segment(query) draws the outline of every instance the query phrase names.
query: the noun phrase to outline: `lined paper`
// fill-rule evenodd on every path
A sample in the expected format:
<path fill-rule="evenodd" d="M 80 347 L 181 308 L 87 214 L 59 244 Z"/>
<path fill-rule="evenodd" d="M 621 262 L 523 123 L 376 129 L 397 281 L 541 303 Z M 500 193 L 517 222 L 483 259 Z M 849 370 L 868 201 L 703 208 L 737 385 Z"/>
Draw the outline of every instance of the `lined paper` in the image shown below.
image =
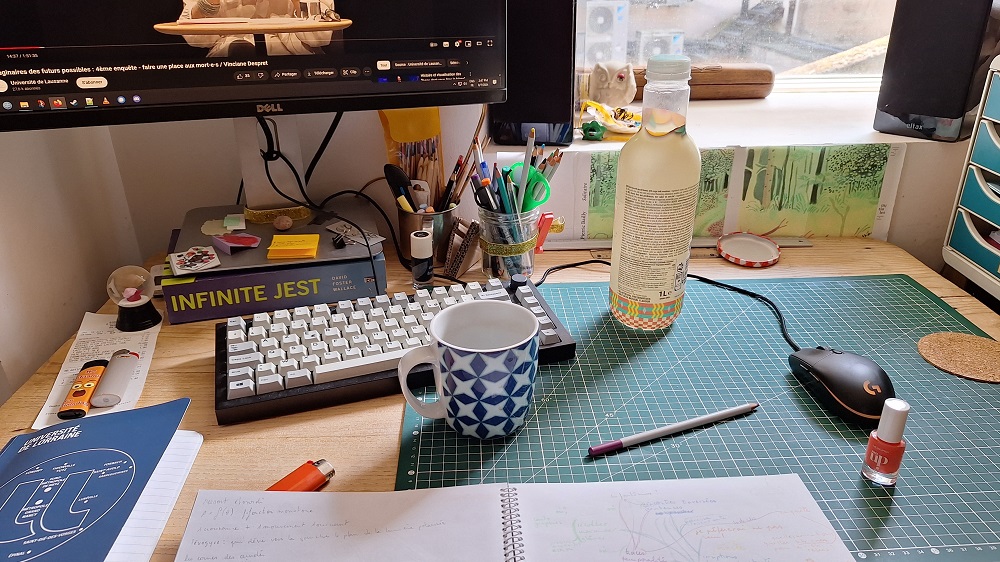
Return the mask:
<path fill-rule="evenodd" d="M 150 559 L 203 442 L 203 436 L 196 432 L 179 429 L 171 440 L 104 562 L 137 562 Z"/>

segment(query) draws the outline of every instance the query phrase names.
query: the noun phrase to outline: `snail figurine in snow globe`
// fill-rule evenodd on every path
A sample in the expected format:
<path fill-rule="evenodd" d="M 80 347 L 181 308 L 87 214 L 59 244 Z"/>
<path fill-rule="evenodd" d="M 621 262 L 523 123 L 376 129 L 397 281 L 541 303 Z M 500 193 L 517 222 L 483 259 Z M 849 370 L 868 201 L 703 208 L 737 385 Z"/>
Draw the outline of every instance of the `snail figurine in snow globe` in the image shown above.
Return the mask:
<path fill-rule="evenodd" d="M 129 265 L 118 268 L 112 273 L 107 282 L 107 289 L 109 297 L 118 305 L 118 315 L 115 328 L 122 331 L 129 332 L 145 330 L 160 323 L 162 318 L 152 302 L 154 287 L 152 274 L 140 266 Z"/>

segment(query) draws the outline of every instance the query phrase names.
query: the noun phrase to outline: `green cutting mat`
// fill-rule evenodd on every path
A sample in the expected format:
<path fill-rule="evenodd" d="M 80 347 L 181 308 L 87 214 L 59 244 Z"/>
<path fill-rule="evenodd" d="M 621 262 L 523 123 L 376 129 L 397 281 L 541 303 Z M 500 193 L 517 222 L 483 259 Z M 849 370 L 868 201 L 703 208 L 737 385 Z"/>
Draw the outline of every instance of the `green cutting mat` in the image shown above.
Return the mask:
<path fill-rule="evenodd" d="M 533 414 L 516 436 L 485 442 L 459 437 L 440 420 L 427 420 L 406 408 L 396 487 L 404 489 L 501 482 L 575 482 L 799 474 L 857 559 L 1000 560 L 1000 386 L 974 382 L 940 372 L 920 358 L 915 343 L 924 335 L 941 331 L 983 333 L 906 275 L 863 277 L 738 281 L 733 284 L 770 296 L 784 311 L 791 336 L 801 346 L 829 345 L 871 357 L 889 373 L 898 396 L 907 399 L 913 407 L 906 429 L 907 449 L 896 488 L 872 486 L 858 474 L 868 434 L 822 411 L 790 373 L 787 362 L 790 352 L 769 309 L 751 298 L 689 280 L 683 314 L 670 330 L 646 333 L 624 329 L 607 315 L 607 284 L 545 284 L 540 288 L 547 301 L 578 342 L 577 357 L 568 362 L 540 367 Z M 751 401 L 761 403 L 756 413 L 595 459 L 587 458 L 586 447 Z"/>

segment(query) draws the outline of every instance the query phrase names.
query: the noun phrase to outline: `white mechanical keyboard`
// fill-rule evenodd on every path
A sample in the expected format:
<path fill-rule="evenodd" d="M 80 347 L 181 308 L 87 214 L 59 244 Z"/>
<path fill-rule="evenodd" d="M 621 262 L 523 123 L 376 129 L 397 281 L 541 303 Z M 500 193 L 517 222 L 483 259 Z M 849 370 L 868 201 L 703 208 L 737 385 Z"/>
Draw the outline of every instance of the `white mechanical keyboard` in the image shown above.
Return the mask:
<path fill-rule="evenodd" d="M 220 424 L 269 417 L 387 394 L 399 391 L 396 369 L 399 359 L 407 350 L 431 342 L 426 329 L 437 312 L 466 300 L 497 299 L 510 301 L 530 309 L 540 322 L 540 363 L 547 363 L 572 358 L 575 354 L 575 342 L 531 282 L 518 276 L 514 282 L 506 286 L 495 278 L 483 285 L 477 282 L 389 295 L 256 314 L 250 318 L 234 317 L 217 326 L 216 367 L 216 414 Z M 425 366 L 423 379 L 416 377 L 418 381 L 430 385 L 429 369 Z"/>

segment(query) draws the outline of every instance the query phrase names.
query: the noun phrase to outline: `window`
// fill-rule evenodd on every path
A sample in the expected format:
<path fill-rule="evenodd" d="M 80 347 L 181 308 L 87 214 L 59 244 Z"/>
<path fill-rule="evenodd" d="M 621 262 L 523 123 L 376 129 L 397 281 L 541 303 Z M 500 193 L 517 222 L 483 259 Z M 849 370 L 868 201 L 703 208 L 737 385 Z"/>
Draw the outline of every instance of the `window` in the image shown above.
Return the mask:
<path fill-rule="evenodd" d="M 765 63 L 780 77 L 831 75 L 880 75 L 896 0 L 580 0 L 577 9 L 576 59 L 578 68 L 591 69 L 596 62 L 624 61 L 643 68 L 651 55 L 663 53 L 687 54 L 695 65 L 713 63 Z"/>

